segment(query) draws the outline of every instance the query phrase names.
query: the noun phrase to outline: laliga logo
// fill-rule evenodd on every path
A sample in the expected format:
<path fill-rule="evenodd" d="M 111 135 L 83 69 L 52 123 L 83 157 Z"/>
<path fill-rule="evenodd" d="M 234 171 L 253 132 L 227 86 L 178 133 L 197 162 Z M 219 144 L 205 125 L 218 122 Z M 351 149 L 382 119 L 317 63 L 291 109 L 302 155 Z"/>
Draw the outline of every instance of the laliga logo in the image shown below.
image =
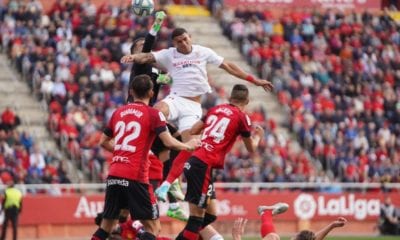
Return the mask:
<path fill-rule="evenodd" d="M 300 194 L 294 202 L 294 207 L 295 215 L 301 219 L 306 220 L 313 218 L 316 214 L 319 216 L 352 216 L 358 220 L 362 220 L 369 216 L 378 216 L 380 212 L 380 199 L 355 199 L 355 194 L 350 194 L 346 196 L 340 196 L 327 200 L 326 201 L 325 196 L 318 196 L 317 201 L 313 196 L 309 194 Z"/>

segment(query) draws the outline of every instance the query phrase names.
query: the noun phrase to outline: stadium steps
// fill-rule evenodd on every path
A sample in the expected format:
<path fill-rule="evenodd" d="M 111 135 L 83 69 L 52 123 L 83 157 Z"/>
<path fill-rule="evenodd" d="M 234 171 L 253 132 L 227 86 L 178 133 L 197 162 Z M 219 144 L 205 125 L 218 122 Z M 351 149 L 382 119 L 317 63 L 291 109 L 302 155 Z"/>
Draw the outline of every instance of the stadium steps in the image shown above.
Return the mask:
<path fill-rule="evenodd" d="M 59 159 L 65 160 L 66 158 L 58 148 L 56 142 L 50 135 L 46 127 L 46 124 L 48 117 L 47 111 L 41 104 L 32 94 L 27 84 L 19 79 L 19 75 L 10 66 L 5 55 L 0 53 L 0 113 L 8 106 L 12 108 L 19 117 L 22 125 L 18 126 L 18 132 L 27 131 L 45 152 L 50 151 L 56 154 Z M 70 161 L 66 161 L 67 167 L 72 171 L 69 171 L 69 176 L 72 181 L 77 178 L 77 173 L 72 169 Z"/>
<path fill-rule="evenodd" d="M 223 35 L 217 21 L 211 17 L 201 16 L 173 16 L 177 27 L 184 27 L 191 35 L 193 40 L 193 44 L 197 44 L 209 47 L 211 48 L 226 59 L 235 63 L 242 67 L 246 71 L 255 73 L 251 66 L 248 65 L 240 53 L 236 46 Z M 250 87 L 251 101 L 249 109 L 259 108 L 261 105 L 265 108 L 269 117 L 275 120 L 279 125 L 278 132 L 288 138 L 289 138 L 289 132 L 285 127 L 289 118 L 288 113 L 284 111 L 283 107 L 279 104 L 275 95 L 270 93 L 267 93 L 262 89 L 251 84 L 245 84 Z M 244 82 L 228 74 L 224 71 L 214 66 L 209 66 L 208 71 L 210 77 L 215 85 L 219 86 L 223 86 L 226 91 L 230 91 L 231 87 L 235 84 Z"/>

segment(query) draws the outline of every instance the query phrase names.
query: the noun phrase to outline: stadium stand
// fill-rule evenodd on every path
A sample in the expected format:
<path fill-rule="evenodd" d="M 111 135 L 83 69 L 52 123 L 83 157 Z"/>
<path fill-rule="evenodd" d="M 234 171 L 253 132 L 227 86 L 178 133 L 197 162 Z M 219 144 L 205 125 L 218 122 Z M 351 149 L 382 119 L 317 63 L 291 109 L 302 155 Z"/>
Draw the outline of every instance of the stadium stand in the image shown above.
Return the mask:
<path fill-rule="evenodd" d="M 325 170 L 332 173 L 341 181 L 398 181 L 399 169 L 395 167 L 399 160 L 398 122 L 400 112 L 398 92 L 399 34 L 396 27 L 385 12 L 379 16 L 365 12 L 361 14 L 346 14 L 330 11 L 322 13 L 294 13 L 281 19 L 272 16 L 271 12 L 252 12 L 240 7 L 235 10 L 227 9 L 223 11 L 221 23 L 225 34 L 238 44 L 247 61 L 257 69 L 262 77 L 273 79 L 279 100 L 291 113 L 291 130 L 296 133 L 300 142 L 315 158 L 320 160 Z M 10 58 L 15 62 L 17 69 L 27 77 L 30 86 L 40 100 L 48 104 L 49 114 L 49 128 L 59 145 L 64 148 L 93 181 L 100 181 L 108 169 L 104 165 L 109 155 L 96 146 L 102 127 L 115 107 L 124 102 L 129 69 L 118 64 L 119 58 L 128 51 L 132 39 L 145 33 L 150 21 L 133 19 L 127 9 L 119 9 L 109 5 L 97 6 L 66 2 L 55 3 L 48 15 L 42 14 L 38 2 L 34 1 L 27 6 L 14 1 L 2 15 L 4 19 L 2 41 Z M 269 134 L 262 152 L 252 161 L 240 146 L 236 146 L 228 158 L 226 170 L 215 175 L 219 181 L 312 181 L 326 179 L 325 173 L 316 174 L 308 159 L 307 154 L 291 154 L 290 143 L 275 144 L 281 140 L 273 134 L 276 123 L 265 119 L 264 108 L 251 114 L 253 121 L 263 124 Z M 220 88 L 204 98 L 204 104 L 206 108 L 225 100 L 224 88 Z M 161 34 L 158 49 L 168 46 L 168 34 L 173 25 L 171 18 Z M 385 29 L 390 35 L 381 34 Z"/>
<path fill-rule="evenodd" d="M 116 106 L 124 103 L 129 75 L 129 67 L 118 64 L 120 57 L 128 52 L 132 39 L 145 33 L 150 21 L 135 18 L 126 8 L 120 8 L 109 5 L 102 5 L 97 10 L 95 5 L 70 1 L 60 1 L 55 3 L 47 15 L 41 12 L 41 4 L 37 1 L 33 1 L 26 5 L 18 1 L 12 1 L 4 14 L 3 33 L 3 45 L 10 59 L 15 63 L 17 70 L 25 76 L 31 89 L 48 108 L 49 114 L 48 124 L 51 132 L 58 143 L 87 175 L 91 181 L 102 181 L 107 172 L 106 160 L 111 156 L 96 145 L 103 126 Z M 307 181 L 314 172 L 310 165 L 306 153 L 296 156 L 291 152 L 289 143 L 279 138 L 274 132 L 276 125 L 273 120 L 265 119 L 265 110 L 261 109 L 250 114 L 253 121 L 262 124 L 267 130 L 265 145 L 260 148 L 261 152 L 256 157 L 255 161 L 251 160 L 249 155 L 244 152 L 242 146 L 236 145 L 229 157 L 227 170 L 216 174 L 217 181 Z M 226 100 L 226 89 L 216 87 L 213 94 L 205 96 L 203 105 L 207 108 Z M 174 25 L 172 19 L 168 19 L 161 33 L 156 50 L 169 45 L 168 36 Z"/>
<path fill-rule="evenodd" d="M 276 93 L 280 102 L 290 113 L 290 127 L 303 147 L 309 151 L 314 158 L 320 161 L 324 169 L 338 181 L 351 182 L 400 182 L 400 176 L 400 91 L 400 28 L 390 17 L 386 10 L 379 14 L 366 11 L 360 13 L 352 12 L 345 13 L 338 10 L 293 11 L 281 17 L 274 16 L 270 10 L 261 11 L 254 8 L 240 6 L 235 9 L 226 7 L 221 11 L 220 24 L 225 35 L 236 43 L 246 60 L 258 71 L 259 75 L 274 82 Z"/>

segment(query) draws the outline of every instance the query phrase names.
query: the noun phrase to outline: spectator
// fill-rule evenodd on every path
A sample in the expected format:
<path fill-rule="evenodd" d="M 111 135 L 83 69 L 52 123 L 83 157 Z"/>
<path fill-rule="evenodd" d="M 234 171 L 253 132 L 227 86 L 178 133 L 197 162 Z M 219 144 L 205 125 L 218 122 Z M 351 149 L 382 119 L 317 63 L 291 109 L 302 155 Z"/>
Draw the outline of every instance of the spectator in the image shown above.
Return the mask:
<path fill-rule="evenodd" d="M 396 57 L 400 54 L 397 28 L 394 22 L 385 13 L 373 14 L 367 12 L 346 14 L 333 9 L 323 12 L 317 10 L 310 14 L 306 12 L 296 12 L 277 18 L 271 16 L 267 18 L 260 17 L 261 10 L 257 11 L 244 7 L 238 7 L 235 12 L 236 19 L 222 18 L 221 23 L 227 36 L 238 44 L 241 51 L 263 78 L 272 79 L 280 102 L 290 113 L 290 127 L 303 147 L 322 165 L 324 170 L 333 173 L 335 180 L 357 182 L 363 181 L 370 182 L 377 181 L 394 182 L 398 181 L 399 165 L 392 164 L 399 161 L 400 142 L 395 140 L 399 138 L 400 130 L 398 109 L 396 103 L 400 102 L 398 95 L 400 88 L 396 82 L 400 80 L 400 75 L 392 74 L 399 70 L 400 58 Z M 235 37 L 236 24 L 250 25 L 254 23 L 254 18 L 258 19 L 264 27 L 262 32 L 255 34 L 248 32 L 241 33 L 240 38 Z M 274 176 L 283 168 L 276 151 L 271 157 L 278 166 L 277 171 L 268 172 L 267 176 Z M 271 21 L 275 23 L 272 35 L 269 25 Z M 291 166 L 290 158 L 283 165 Z M 390 171 L 386 165 L 392 166 Z M 283 31 L 278 31 L 280 25 Z M 227 14 L 232 10 L 226 9 Z M 383 32 L 391 33 L 386 36 Z M 283 33 L 283 39 L 279 38 Z"/>
<path fill-rule="evenodd" d="M 10 106 L 7 106 L 1 115 L 1 128 L 7 131 L 12 130 L 17 127 L 20 123 L 20 119 L 19 118 L 11 108 Z"/>

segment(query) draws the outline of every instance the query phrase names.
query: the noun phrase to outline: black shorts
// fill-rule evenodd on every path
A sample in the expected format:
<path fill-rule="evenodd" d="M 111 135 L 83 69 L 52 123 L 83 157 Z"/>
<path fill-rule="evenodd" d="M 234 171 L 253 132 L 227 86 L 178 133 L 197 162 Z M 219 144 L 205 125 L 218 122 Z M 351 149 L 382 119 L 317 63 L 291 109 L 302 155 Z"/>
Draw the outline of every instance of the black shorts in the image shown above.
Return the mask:
<path fill-rule="evenodd" d="M 162 152 L 164 150 L 168 149 L 163 143 L 159 137 L 157 136 L 154 141 L 151 147 L 151 151 L 158 157 L 160 152 Z M 171 135 L 173 135 L 178 131 L 175 127 L 168 123 L 167 124 L 168 130 L 169 130 Z"/>
<path fill-rule="evenodd" d="M 103 218 L 108 219 L 118 219 L 120 214 L 120 209 L 129 209 L 132 218 L 139 220 L 153 220 L 159 218 L 158 206 L 154 195 L 153 188 L 151 185 L 127 179 L 109 176 L 106 181 L 106 192 Z"/>
<path fill-rule="evenodd" d="M 192 156 L 185 164 L 184 169 L 184 173 L 187 180 L 187 190 L 185 198 L 185 201 L 196 205 L 201 208 L 207 208 L 208 205 L 211 199 L 216 199 L 215 191 L 212 178 L 212 167 L 211 167 L 196 157 Z"/>

